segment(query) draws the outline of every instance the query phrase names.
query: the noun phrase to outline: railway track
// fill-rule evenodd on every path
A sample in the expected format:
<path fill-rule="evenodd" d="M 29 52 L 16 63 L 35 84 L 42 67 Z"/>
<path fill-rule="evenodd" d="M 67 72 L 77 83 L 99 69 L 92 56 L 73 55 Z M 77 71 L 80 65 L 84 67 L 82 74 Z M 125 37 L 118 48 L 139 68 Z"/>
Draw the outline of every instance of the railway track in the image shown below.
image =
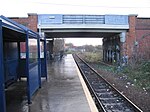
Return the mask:
<path fill-rule="evenodd" d="M 126 97 L 122 94 L 108 82 L 102 77 L 91 67 L 83 60 L 78 56 L 77 55 L 73 55 L 74 58 L 77 65 L 78 66 L 81 73 L 85 81 L 92 96 L 99 111 L 102 112 L 144 112 L 139 108 Z"/>

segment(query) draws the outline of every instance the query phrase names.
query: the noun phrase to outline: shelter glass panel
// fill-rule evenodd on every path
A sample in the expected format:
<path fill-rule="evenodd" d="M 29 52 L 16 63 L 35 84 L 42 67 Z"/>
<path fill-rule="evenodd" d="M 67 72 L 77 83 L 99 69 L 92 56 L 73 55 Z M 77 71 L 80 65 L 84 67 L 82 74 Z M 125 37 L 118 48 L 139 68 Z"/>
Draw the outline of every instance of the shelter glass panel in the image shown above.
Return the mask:
<path fill-rule="evenodd" d="M 28 79 L 29 83 L 28 81 L 29 85 L 29 97 L 31 98 L 32 96 L 39 87 L 39 72 L 38 65 L 39 67 L 38 62 L 38 40 L 32 37 L 29 37 L 28 40 L 29 54 L 29 75 Z"/>
<path fill-rule="evenodd" d="M 20 58 L 22 59 L 26 59 L 26 42 L 20 42 Z"/>
<path fill-rule="evenodd" d="M 37 44 L 38 46 L 37 42 L 37 39 L 31 38 L 29 38 L 29 64 L 34 63 L 38 61 L 38 49 Z"/>
<path fill-rule="evenodd" d="M 40 42 L 40 58 L 44 58 L 44 42 Z"/>

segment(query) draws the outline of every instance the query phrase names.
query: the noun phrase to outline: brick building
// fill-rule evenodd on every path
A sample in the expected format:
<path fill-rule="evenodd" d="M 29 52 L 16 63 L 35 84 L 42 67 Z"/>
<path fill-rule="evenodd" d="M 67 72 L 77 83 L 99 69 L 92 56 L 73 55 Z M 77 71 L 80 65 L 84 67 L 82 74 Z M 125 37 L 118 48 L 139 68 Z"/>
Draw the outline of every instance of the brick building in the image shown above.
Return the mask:
<path fill-rule="evenodd" d="M 131 58 L 133 58 L 138 61 L 139 60 L 149 60 L 150 58 L 150 18 L 139 18 L 136 16 L 129 16 L 129 32 L 128 30 L 125 45 L 126 54 Z"/>
<path fill-rule="evenodd" d="M 27 18 L 25 17 L 26 18 L 13 17 L 9 18 L 19 23 L 20 24 L 21 24 L 36 32 L 38 32 L 37 24 L 38 22 L 38 18 L 37 14 L 33 13 L 30 13 L 30 15 L 29 13 Z"/>

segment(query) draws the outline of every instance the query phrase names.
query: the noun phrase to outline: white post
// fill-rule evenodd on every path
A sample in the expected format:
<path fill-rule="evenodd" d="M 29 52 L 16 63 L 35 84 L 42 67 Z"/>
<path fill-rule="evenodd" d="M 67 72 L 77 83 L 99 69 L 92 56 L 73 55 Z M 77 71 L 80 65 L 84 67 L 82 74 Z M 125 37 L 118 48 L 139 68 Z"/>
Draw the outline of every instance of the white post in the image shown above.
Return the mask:
<path fill-rule="evenodd" d="M 126 40 L 126 32 L 121 32 L 123 33 L 120 33 L 119 37 L 120 35 L 120 42 L 124 43 Z"/>

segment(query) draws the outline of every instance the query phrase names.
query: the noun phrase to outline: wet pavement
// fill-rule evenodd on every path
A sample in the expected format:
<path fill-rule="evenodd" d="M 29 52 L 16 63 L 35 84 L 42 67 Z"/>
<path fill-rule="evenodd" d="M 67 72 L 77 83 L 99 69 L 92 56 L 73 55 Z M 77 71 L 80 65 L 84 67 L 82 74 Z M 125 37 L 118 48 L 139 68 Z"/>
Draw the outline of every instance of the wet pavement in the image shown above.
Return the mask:
<path fill-rule="evenodd" d="M 48 80 L 42 82 L 42 88 L 37 91 L 33 97 L 32 102 L 32 104 L 28 105 L 27 102 L 25 94 L 25 87 L 15 84 L 12 88 L 7 90 L 7 112 L 91 112 L 85 95 L 82 87 L 81 83 L 77 74 L 76 66 L 74 61 L 72 55 L 66 55 L 68 56 L 64 56 L 62 60 L 57 61 L 53 62 L 48 62 Z M 11 91 L 9 92 L 15 88 L 16 90 L 13 95 Z M 25 86 L 24 82 L 20 83 Z M 16 89 L 17 87 L 21 88 L 23 89 Z M 20 95 L 23 94 L 25 95 Z"/>

